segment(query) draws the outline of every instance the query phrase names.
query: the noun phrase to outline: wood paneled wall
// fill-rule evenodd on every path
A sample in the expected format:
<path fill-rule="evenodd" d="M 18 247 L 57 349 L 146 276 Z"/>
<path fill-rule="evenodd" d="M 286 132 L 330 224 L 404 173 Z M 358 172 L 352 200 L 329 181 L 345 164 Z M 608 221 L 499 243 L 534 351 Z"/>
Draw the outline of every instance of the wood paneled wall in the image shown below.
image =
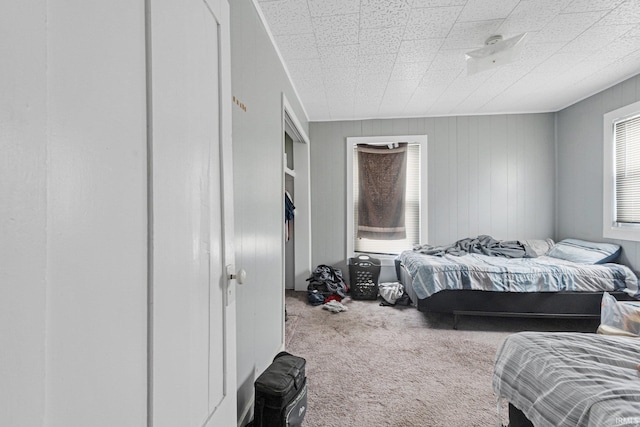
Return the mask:
<path fill-rule="evenodd" d="M 537 114 L 396 119 L 310 123 L 311 155 L 312 233 L 312 264 L 332 264 L 345 266 L 346 252 L 346 178 L 345 146 L 347 137 L 428 134 L 428 176 L 429 195 L 426 205 L 428 211 L 429 243 L 435 245 L 452 243 L 461 238 L 487 234 L 499 239 L 554 238 L 555 210 L 555 114 Z"/>
<path fill-rule="evenodd" d="M 626 240 L 607 240 L 603 238 L 602 229 L 603 205 L 603 115 L 608 112 L 640 100 L 640 74 L 594 95 L 557 113 L 558 128 L 557 135 L 558 155 L 557 159 L 558 167 L 557 179 L 558 197 L 557 209 L 558 213 L 557 228 L 557 238 L 571 237 L 597 241 L 609 241 L 619 244 L 623 247 L 622 262 L 629 265 L 635 270 L 640 270 L 640 243 Z"/>

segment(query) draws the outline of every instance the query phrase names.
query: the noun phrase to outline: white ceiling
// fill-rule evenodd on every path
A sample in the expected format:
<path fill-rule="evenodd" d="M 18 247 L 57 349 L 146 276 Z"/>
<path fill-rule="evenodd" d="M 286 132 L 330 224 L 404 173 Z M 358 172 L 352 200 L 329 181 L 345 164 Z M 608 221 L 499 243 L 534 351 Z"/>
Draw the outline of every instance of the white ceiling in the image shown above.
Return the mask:
<path fill-rule="evenodd" d="M 640 0 L 256 0 L 310 120 L 315 121 L 378 118 L 556 111 L 640 72 Z M 464 52 L 482 47 L 489 36 L 499 34 L 506 39 L 524 32 L 527 36 L 520 60 L 509 65 L 467 76 Z"/>

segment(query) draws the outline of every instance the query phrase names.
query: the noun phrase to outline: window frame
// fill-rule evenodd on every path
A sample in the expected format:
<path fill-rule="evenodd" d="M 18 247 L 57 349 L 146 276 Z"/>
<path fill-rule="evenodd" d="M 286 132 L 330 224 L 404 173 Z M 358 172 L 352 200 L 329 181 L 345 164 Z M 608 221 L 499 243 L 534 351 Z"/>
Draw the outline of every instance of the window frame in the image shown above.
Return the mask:
<path fill-rule="evenodd" d="M 428 242 L 428 144 L 428 140 L 427 135 L 395 135 L 391 136 L 346 137 L 346 176 L 347 180 L 346 191 L 346 238 L 347 258 L 353 257 L 358 255 L 362 252 L 354 252 L 354 209 L 353 200 L 354 190 L 353 186 L 354 182 L 353 170 L 354 152 L 355 146 L 359 144 L 383 144 L 404 142 L 420 144 L 420 244 Z M 390 255 L 376 254 L 375 257 L 381 260 L 382 265 L 390 266 L 394 264 L 395 255 Z"/>
<path fill-rule="evenodd" d="M 603 119 L 603 143 L 604 141 L 603 164 L 603 237 L 613 239 L 623 240 L 640 241 L 640 225 L 620 224 L 616 223 L 616 203 L 615 180 L 616 175 L 615 156 L 615 133 L 614 124 L 619 121 L 636 116 L 640 113 L 640 101 L 639 101 L 604 114 Z"/>

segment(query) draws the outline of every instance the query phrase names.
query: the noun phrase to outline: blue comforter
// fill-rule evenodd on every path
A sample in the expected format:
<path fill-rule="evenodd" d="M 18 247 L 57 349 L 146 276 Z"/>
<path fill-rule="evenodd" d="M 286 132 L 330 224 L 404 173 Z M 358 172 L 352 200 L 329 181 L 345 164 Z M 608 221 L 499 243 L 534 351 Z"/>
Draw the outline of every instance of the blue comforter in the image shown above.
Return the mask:
<path fill-rule="evenodd" d="M 596 291 L 618 291 L 623 290 L 636 298 L 640 297 L 637 276 L 626 266 L 614 263 L 591 265 L 574 263 L 570 261 L 544 256 L 533 258 L 509 258 L 472 254 L 457 256 L 446 254 L 442 256 L 432 256 L 409 250 L 401 253 L 399 259 L 411 276 L 414 289 L 418 298 L 423 299 L 433 294 L 446 289 L 463 289 L 493 291 L 520 292 Z"/>

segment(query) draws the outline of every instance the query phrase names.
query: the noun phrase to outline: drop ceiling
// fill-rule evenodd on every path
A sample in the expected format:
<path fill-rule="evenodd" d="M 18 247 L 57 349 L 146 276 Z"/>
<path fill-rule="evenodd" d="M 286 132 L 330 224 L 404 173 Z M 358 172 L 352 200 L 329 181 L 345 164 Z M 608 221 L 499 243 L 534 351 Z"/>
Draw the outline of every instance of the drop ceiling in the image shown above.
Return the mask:
<path fill-rule="evenodd" d="M 314 121 L 557 111 L 628 78 L 640 73 L 640 0 L 254 0 L 281 57 L 310 120 Z M 519 61 L 467 76 L 465 52 L 483 47 L 490 36 L 502 35 L 505 39 L 526 32 L 526 40 Z"/>

